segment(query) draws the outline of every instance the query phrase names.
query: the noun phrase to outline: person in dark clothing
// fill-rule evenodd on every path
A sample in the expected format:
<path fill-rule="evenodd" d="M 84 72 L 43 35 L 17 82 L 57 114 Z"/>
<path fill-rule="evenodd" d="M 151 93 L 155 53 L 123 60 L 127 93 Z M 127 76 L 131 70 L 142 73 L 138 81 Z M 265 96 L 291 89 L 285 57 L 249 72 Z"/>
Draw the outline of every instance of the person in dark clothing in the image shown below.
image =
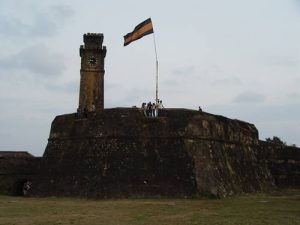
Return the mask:
<path fill-rule="evenodd" d="M 88 110 L 87 106 L 85 106 L 83 112 L 85 118 L 89 117 L 88 116 Z"/>
<path fill-rule="evenodd" d="M 151 117 L 152 115 L 152 104 L 150 101 L 147 105 L 147 113 L 148 117 Z"/>
<path fill-rule="evenodd" d="M 78 107 L 77 109 L 76 118 L 81 118 L 82 116 L 82 112 L 80 108 Z"/>
<path fill-rule="evenodd" d="M 152 110 L 152 117 L 156 117 L 156 106 L 154 102 L 152 105 L 151 112 Z"/>

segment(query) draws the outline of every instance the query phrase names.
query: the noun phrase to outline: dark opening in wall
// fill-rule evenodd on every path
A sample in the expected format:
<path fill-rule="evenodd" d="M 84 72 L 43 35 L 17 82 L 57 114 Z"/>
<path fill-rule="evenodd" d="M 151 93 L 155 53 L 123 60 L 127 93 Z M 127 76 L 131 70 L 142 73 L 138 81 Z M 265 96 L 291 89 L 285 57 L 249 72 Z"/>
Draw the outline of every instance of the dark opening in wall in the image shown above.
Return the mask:
<path fill-rule="evenodd" d="M 29 190 L 30 190 L 31 185 L 31 181 L 27 179 L 24 179 L 17 181 L 14 186 L 13 195 L 18 196 L 25 196 L 27 195 Z"/>

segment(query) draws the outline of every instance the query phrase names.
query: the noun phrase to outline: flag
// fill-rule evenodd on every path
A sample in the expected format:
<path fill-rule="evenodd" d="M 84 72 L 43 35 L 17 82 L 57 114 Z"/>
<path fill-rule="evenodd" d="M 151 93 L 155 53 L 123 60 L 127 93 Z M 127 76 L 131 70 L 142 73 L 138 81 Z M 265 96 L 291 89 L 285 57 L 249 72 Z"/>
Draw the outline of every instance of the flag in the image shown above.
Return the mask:
<path fill-rule="evenodd" d="M 148 18 L 148 19 L 141 23 L 136 26 L 132 32 L 125 35 L 124 38 L 124 46 L 128 45 L 129 44 L 134 41 L 139 39 L 146 35 L 150 34 L 154 32 L 153 29 L 151 18 Z"/>

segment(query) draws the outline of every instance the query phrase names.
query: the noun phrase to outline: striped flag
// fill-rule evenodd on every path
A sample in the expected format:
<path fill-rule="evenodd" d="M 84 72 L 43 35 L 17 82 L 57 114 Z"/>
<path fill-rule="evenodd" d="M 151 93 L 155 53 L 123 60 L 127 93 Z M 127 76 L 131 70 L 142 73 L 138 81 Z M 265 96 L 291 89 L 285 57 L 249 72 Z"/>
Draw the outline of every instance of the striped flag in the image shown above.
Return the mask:
<path fill-rule="evenodd" d="M 149 34 L 154 33 L 153 27 L 152 24 L 151 18 L 148 18 L 148 19 L 141 23 L 136 26 L 132 32 L 125 35 L 124 38 L 124 46 L 126 46 L 132 42 L 141 38 Z"/>

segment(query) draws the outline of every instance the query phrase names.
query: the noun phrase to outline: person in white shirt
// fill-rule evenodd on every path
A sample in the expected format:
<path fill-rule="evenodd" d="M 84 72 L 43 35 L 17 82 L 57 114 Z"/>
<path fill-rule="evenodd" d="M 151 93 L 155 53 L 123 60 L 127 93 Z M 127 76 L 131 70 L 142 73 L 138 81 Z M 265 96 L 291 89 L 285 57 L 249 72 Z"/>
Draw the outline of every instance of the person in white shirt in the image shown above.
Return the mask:
<path fill-rule="evenodd" d="M 91 107 L 91 112 L 95 112 L 96 110 L 96 108 L 94 104 L 92 104 Z"/>
<path fill-rule="evenodd" d="M 162 110 L 164 107 L 162 103 L 162 100 L 158 100 L 158 116 L 162 116 Z"/>
<path fill-rule="evenodd" d="M 141 110 L 142 110 L 145 117 L 147 117 L 147 107 L 146 103 L 142 103 L 142 105 Z"/>

